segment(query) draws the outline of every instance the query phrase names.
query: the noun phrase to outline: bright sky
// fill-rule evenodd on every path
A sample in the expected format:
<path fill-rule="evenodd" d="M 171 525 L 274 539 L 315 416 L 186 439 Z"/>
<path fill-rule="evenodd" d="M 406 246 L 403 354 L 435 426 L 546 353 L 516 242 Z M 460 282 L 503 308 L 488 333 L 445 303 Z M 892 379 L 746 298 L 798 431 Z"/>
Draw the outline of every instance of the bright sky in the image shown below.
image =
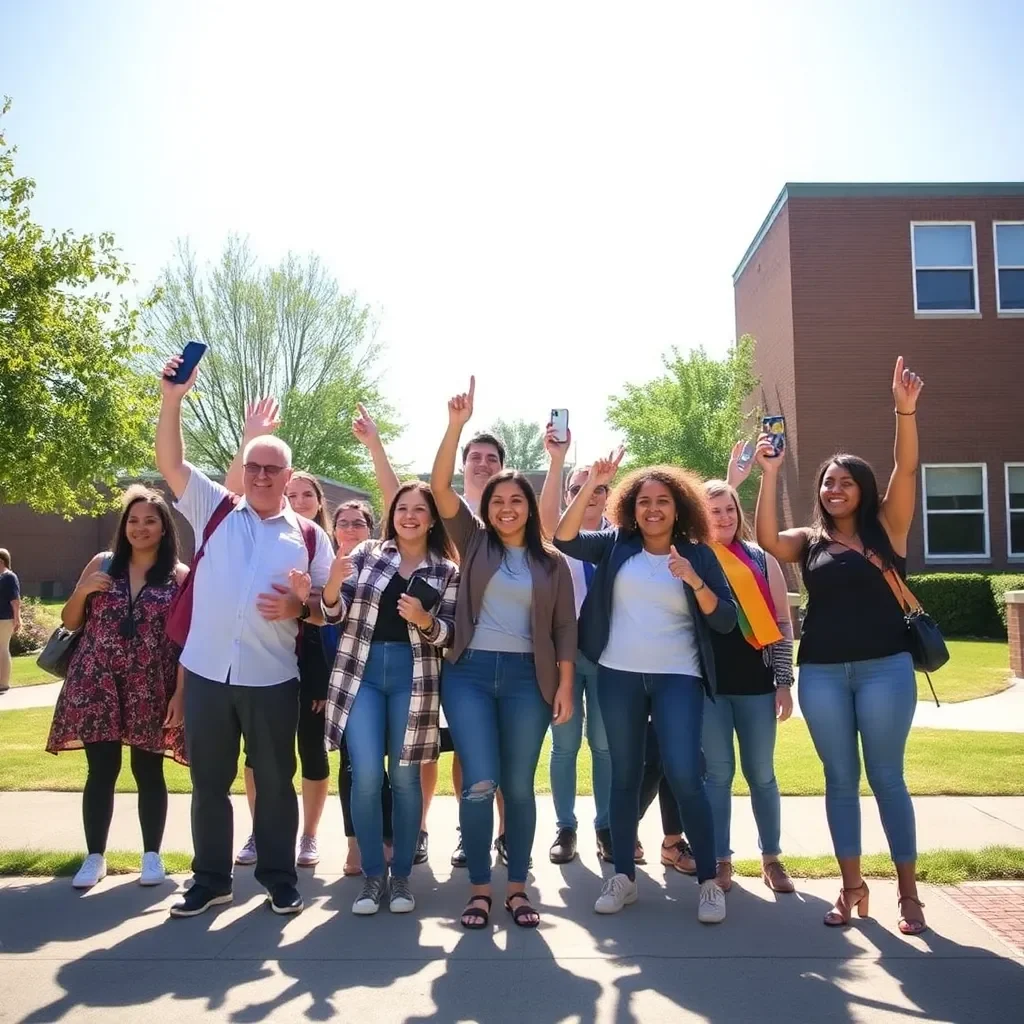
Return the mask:
<path fill-rule="evenodd" d="M 203 258 L 215 257 L 228 232 L 248 234 L 260 255 L 274 261 L 289 249 L 319 252 L 342 282 L 378 311 L 386 390 L 408 427 L 394 455 L 427 469 L 444 424 L 446 397 L 477 374 L 477 427 L 498 417 L 543 420 L 551 406 L 567 406 L 581 459 L 614 441 L 603 419 L 608 394 L 658 373 L 660 356 L 671 344 L 722 352 L 734 334 L 731 274 L 784 181 L 1007 180 L 1024 178 L 1023 5 L 1012 0 L 868 0 L 858 3 L 476 3 L 215 3 L 210 0 L 0 0 L 0 92 L 14 96 L 7 137 L 18 145 L 17 169 L 39 181 L 33 215 L 48 227 L 114 231 L 144 291 L 170 257 L 175 238 L 189 236 Z"/>

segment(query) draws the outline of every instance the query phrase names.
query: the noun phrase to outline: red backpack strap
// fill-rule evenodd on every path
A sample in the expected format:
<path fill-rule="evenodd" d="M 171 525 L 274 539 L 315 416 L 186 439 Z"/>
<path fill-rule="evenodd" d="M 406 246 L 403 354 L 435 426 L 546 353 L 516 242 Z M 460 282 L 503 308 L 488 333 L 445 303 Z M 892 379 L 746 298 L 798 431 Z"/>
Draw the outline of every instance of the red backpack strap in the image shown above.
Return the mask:
<path fill-rule="evenodd" d="M 300 530 L 306 547 L 310 568 L 315 558 L 317 544 L 317 533 L 316 524 L 300 516 L 297 516 Z"/>
<path fill-rule="evenodd" d="M 211 536 L 217 528 L 240 501 L 240 496 L 229 492 L 215 508 L 203 531 L 201 544 L 195 558 L 196 562 L 203 552 Z"/>

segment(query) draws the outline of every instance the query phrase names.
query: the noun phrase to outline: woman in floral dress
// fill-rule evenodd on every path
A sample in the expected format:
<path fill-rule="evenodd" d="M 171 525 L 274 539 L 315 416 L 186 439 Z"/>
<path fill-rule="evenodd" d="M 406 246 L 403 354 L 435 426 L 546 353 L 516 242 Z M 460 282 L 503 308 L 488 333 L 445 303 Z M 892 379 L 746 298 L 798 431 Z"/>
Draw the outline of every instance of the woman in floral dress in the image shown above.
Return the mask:
<path fill-rule="evenodd" d="M 99 553 L 88 563 L 61 614 L 65 628 L 81 631 L 55 709 L 46 749 L 51 753 L 84 748 L 88 766 L 83 796 L 83 817 L 88 855 L 72 883 L 77 888 L 90 888 L 106 875 L 105 849 L 113 811 L 115 785 L 120 771 L 123 745 L 131 747 L 130 765 L 138 787 L 139 815 L 143 838 L 142 885 L 157 885 L 165 879 L 159 852 L 167 813 L 167 793 L 163 764 L 165 753 L 184 763 L 182 716 L 183 684 L 178 684 L 178 648 L 164 633 L 169 606 L 188 570 L 178 559 L 178 539 L 168 506 L 160 492 L 136 485 L 126 492 L 112 551 Z"/>

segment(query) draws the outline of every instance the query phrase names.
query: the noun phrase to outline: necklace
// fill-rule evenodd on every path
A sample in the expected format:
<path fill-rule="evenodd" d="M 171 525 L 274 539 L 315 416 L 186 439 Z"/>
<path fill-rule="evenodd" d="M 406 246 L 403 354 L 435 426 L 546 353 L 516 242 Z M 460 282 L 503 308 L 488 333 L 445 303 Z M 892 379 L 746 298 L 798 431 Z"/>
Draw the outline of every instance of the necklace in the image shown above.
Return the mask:
<path fill-rule="evenodd" d="M 652 555 L 643 548 L 641 552 L 644 558 L 648 572 L 648 578 L 655 578 L 665 567 L 667 563 L 665 560 L 666 556 Z"/>

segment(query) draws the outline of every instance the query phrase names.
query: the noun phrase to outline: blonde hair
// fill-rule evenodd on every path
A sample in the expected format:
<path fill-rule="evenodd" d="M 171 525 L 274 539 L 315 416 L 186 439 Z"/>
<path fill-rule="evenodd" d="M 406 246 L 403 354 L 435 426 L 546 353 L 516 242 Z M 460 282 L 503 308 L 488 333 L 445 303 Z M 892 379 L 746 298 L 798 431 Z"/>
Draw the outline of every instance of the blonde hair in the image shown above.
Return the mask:
<path fill-rule="evenodd" d="M 708 500 L 713 499 L 726 495 L 733 501 L 737 516 L 737 528 L 731 541 L 742 540 L 749 540 L 751 536 L 749 527 L 735 487 L 724 480 L 713 479 L 705 482 L 704 487 Z"/>

